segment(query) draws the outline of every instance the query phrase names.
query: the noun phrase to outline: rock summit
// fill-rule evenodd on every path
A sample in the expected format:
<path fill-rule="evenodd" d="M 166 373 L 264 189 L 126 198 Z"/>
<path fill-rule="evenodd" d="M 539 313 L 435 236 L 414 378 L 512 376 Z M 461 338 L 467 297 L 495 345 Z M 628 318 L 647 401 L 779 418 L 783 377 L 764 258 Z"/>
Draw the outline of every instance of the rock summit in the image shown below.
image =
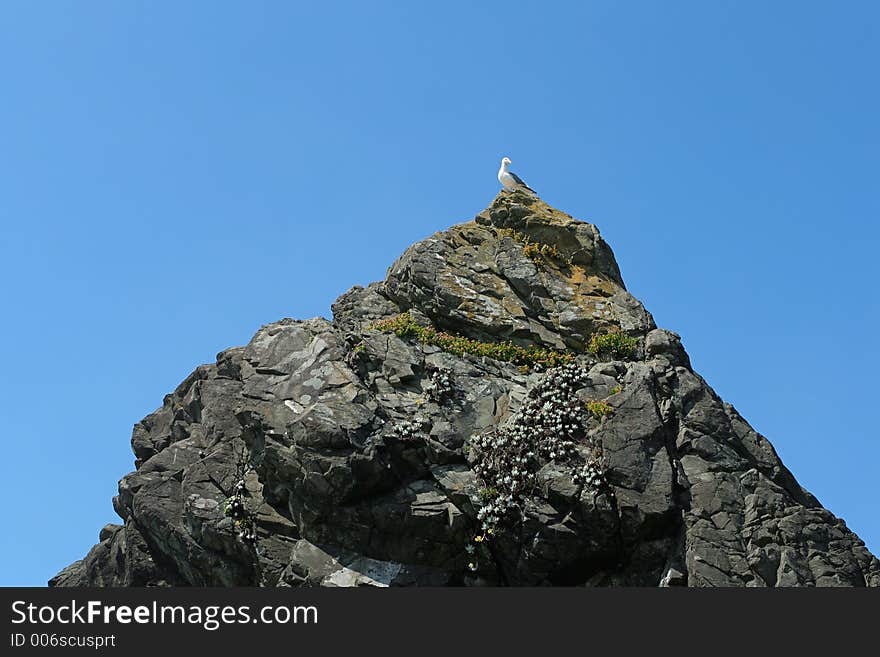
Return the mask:
<path fill-rule="evenodd" d="M 627 291 L 611 249 L 593 225 L 574 219 L 524 191 L 504 191 L 472 221 L 451 227 L 409 247 L 388 271 L 386 280 L 349 290 L 333 304 L 333 319 L 283 320 L 262 327 L 247 346 L 224 350 L 212 364 L 200 366 L 164 399 L 163 406 L 136 424 L 131 438 L 136 470 L 122 478 L 113 505 L 122 523 L 104 526 L 92 551 L 51 579 L 51 586 L 344 586 L 547 585 L 588 586 L 879 586 L 880 563 L 851 530 L 800 486 L 769 443 L 695 372 L 677 334 L 656 327 L 650 313 Z"/>

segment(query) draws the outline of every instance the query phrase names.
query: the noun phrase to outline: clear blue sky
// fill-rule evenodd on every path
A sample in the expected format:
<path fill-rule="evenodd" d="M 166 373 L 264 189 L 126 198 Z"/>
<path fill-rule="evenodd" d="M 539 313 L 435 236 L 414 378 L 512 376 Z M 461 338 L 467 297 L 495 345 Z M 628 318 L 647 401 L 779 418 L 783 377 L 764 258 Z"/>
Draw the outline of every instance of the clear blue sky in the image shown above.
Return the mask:
<path fill-rule="evenodd" d="M 329 316 L 331 302 L 352 285 L 375 281 L 408 244 L 475 215 L 495 197 L 497 163 L 504 154 L 549 203 L 598 226 L 615 251 L 627 284 L 663 326 L 680 332 L 696 369 L 773 444 L 800 481 L 880 554 L 877 409 L 878 243 L 880 5 L 873 2 L 395 2 L 7 2 L 0 3 L 0 216 L 2 477 L 5 507 L 0 553 L 0 584 L 41 585 L 60 568 L 85 554 L 106 522 L 118 521 L 110 506 L 117 480 L 132 468 L 129 433 L 193 368 L 227 347 L 246 343 L 260 325 L 285 317 Z"/>

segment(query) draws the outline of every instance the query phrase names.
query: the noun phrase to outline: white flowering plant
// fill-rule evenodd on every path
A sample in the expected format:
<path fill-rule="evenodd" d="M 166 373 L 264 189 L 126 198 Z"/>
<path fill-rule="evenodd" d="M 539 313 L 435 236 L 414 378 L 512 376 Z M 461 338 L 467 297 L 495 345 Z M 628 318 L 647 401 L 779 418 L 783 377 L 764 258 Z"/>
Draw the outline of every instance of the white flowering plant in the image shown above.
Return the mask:
<path fill-rule="evenodd" d="M 537 472 L 544 464 L 552 462 L 570 467 L 573 482 L 585 490 L 592 490 L 595 494 L 606 487 L 604 462 L 598 441 L 588 436 L 588 422 L 595 417 L 602 417 L 608 413 L 597 413 L 578 399 L 576 392 L 590 382 L 587 370 L 577 363 L 569 363 L 547 371 L 508 424 L 481 434 L 472 435 L 470 440 L 472 467 L 485 486 L 480 492 L 480 506 L 477 512 L 481 532 L 473 539 L 477 544 L 487 541 L 504 521 L 511 519 L 521 512 L 523 502 L 534 493 Z M 471 570 L 476 570 L 476 562 L 471 562 Z"/>

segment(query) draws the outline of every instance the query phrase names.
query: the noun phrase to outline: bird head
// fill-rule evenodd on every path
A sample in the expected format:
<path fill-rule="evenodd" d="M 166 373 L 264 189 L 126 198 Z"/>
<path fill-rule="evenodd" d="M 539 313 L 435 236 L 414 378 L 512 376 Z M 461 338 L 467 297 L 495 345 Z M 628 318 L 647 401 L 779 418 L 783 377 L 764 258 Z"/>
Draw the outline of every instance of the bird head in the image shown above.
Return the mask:
<path fill-rule="evenodd" d="M 512 163 L 509 157 L 504 157 L 501 162 L 502 166 L 509 165 Z"/>

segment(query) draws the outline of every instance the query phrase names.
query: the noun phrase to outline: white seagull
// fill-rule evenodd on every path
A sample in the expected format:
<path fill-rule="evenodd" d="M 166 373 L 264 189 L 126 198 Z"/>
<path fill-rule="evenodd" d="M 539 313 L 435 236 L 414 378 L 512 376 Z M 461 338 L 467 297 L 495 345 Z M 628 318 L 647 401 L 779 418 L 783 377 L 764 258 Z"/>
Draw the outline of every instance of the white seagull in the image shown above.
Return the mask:
<path fill-rule="evenodd" d="M 501 166 L 498 172 L 498 179 L 502 186 L 507 190 L 513 190 L 519 188 L 524 188 L 529 191 L 536 193 L 527 184 L 514 173 L 508 170 L 511 161 L 508 157 L 504 157 L 501 162 Z"/>

